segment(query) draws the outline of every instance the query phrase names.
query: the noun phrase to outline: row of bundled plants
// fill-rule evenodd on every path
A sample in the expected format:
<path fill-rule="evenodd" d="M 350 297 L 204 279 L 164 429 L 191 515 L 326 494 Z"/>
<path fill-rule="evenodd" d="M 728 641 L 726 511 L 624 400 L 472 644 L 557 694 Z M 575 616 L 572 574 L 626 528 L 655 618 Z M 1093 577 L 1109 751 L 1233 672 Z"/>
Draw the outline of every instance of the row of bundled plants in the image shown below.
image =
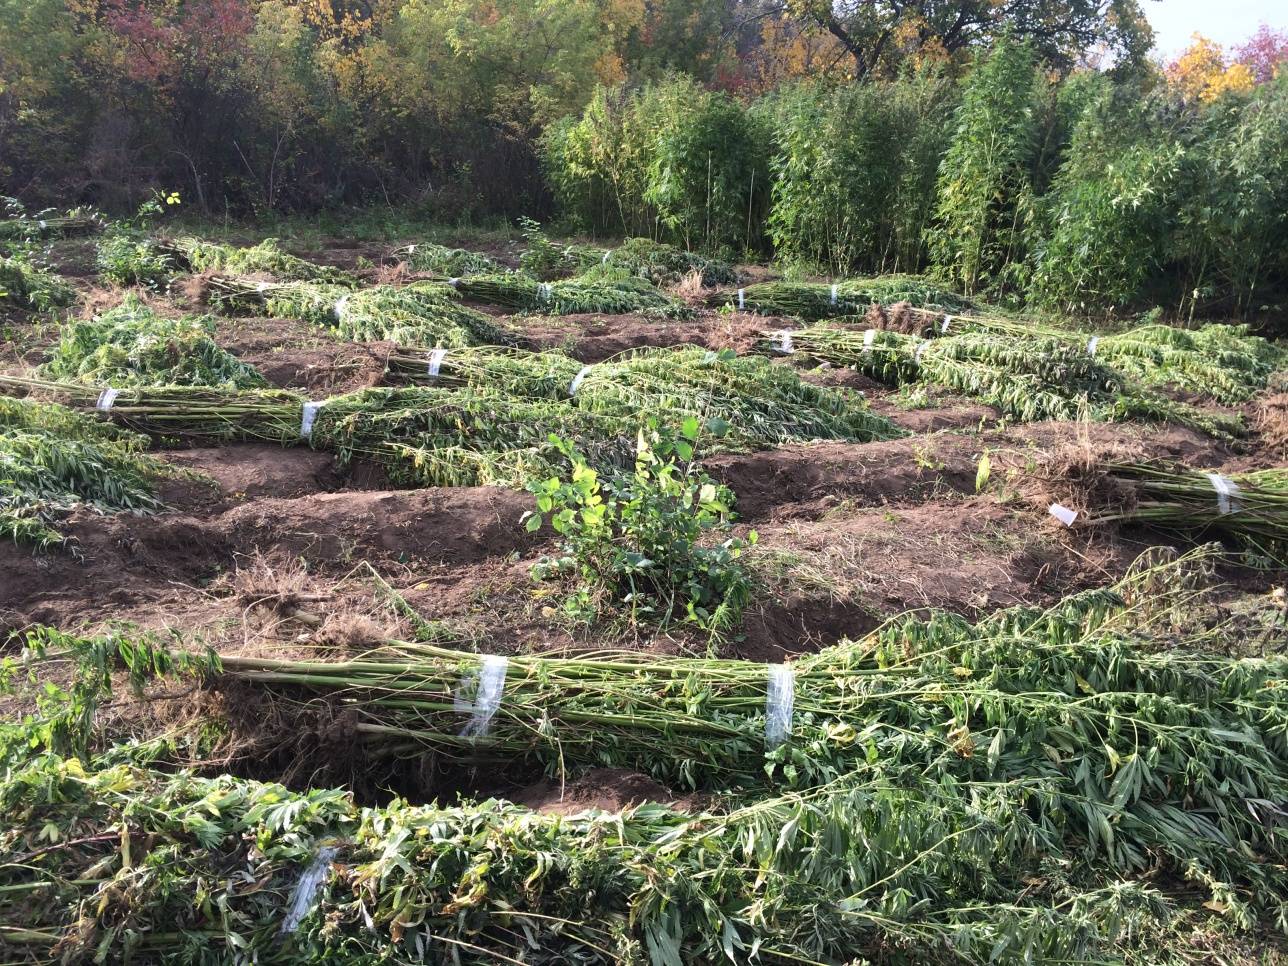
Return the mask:
<path fill-rule="evenodd" d="M 455 281 L 455 288 L 465 299 L 525 313 L 555 315 L 591 313 L 616 314 L 638 314 L 648 317 L 673 319 L 691 317 L 692 311 L 685 302 L 664 292 L 643 278 L 624 276 L 603 277 L 592 271 L 586 274 L 551 282 L 538 282 L 522 274 L 514 273 L 467 277 Z"/>
<path fill-rule="evenodd" d="M 788 316 L 813 321 L 862 315 L 876 305 L 905 303 L 915 307 L 965 311 L 972 303 L 931 280 L 918 276 L 894 275 L 874 278 L 841 280 L 835 283 L 794 282 L 784 281 L 756 283 L 736 290 L 723 290 L 707 295 L 707 306 L 732 309 L 770 316 Z"/>
<path fill-rule="evenodd" d="M 96 211 L 84 208 L 76 208 L 61 212 L 51 208 L 30 213 L 18 199 L 10 197 L 0 197 L 7 216 L 0 219 L 0 245 L 20 244 L 90 234 L 100 231 L 106 222 Z"/>
<path fill-rule="evenodd" d="M 1021 421 L 1092 419 L 1111 421 L 1130 419 L 1175 423 L 1199 429 L 1217 437 L 1234 438 L 1247 432 L 1241 416 L 1200 408 L 1136 386 L 1080 344 L 1042 335 L 1023 339 L 989 332 L 964 332 L 930 339 L 886 329 L 860 330 L 838 325 L 820 325 L 768 333 L 759 345 L 769 353 L 803 353 L 832 364 L 851 367 L 890 385 L 925 384 L 939 386 L 998 408 L 1005 417 Z"/>
<path fill-rule="evenodd" d="M 339 285 L 356 285 L 356 280 L 352 274 L 335 267 L 316 264 L 282 250 L 277 239 L 267 238 L 252 246 L 241 247 L 214 242 L 190 236 L 181 236 L 166 243 L 165 247 L 172 251 L 176 259 L 193 272 L 202 273 L 208 272 L 235 275 L 265 274 L 281 280 L 310 281 Z"/>
<path fill-rule="evenodd" d="M 63 278 L 34 262 L 30 257 L 15 255 L 0 258 L 0 304 L 8 303 L 36 311 L 46 311 L 71 305 L 75 299 L 75 291 Z"/>
<path fill-rule="evenodd" d="M 1241 404 L 1271 386 L 1278 373 L 1288 371 L 1288 347 L 1252 333 L 1249 326 L 1212 323 L 1190 328 L 1161 324 L 1149 317 L 1140 325 L 1108 334 L 1095 334 L 1020 317 L 989 316 L 972 311 L 962 316 L 904 304 L 870 310 L 866 320 L 878 327 L 937 337 L 967 333 L 983 334 L 1018 342 L 1033 339 L 1062 342 L 1080 348 L 1120 373 L 1124 379 L 1144 386 L 1199 396 L 1227 405 Z"/>
<path fill-rule="evenodd" d="M 155 490 L 158 480 L 173 474 L 168 465 L 147 454 L 148 438 L 61 406 L 0 396 L 0 538 L 45 550 L 67 543 L 58 526 L 74 510 L 86 508 L 105 514 L 153 512 L 162 507 Z"/>
<path fill-rule="evenodd" d="M 248 954 L 294 964 L 394 959 L 480 965 L 542 955 L 597 966 L 683 966 L 734 961 L 839 963 L 836 952 L 878 954 L 895 946 L 914 957 L 1100 960 L 1160 929 L 1194 903 L 1170 898 L 1146 879 L 1106 875 L 1031 816 L 1051 799 L 1045 782 L 955 783 L 912 791 L 879 783 L 852 782 L 692 813 L 653 803 L 614 813 L 541 814 L 505 801 L 360 806 L 342 789 L 297 789 L 231 776 L 209 777 L 122 757 L 87 761 L 8 742 L 0 798 L 10 819 L 0 839 L 0 932 L 10 953 L 38 961 L 61 957 L 191 962 L 235 961 Z M 1214 883 L 1222 908 L 1230 908 L 1235 887 Z"/>
<path fill-rule="evenodd" d="M 405 264 L 413 271 L 455 278 L 468 275 L 493 274 L 503 271 L 503 266 L 488 256 L 465 249 L 448 247 L 440 244 L 419 242 L 406 245 L 392 251 L 392 257 Z"/>
<path fill-rule="evenodd" d="M 166 289 L 174 277 L 182 270 L 183 264 L 177 253 L 166 245 L 119 226 L 115 226 L 97 243 L 96 262 L 101 278 L 118 286 L 138 286 L 155 290 Z"/>
<path fill-rule="evenodd" d="M 160 315 L 135 296 L 128 296 L 120 305 L 89 320 L 70 321 L 60 326 L 60 339 L 38 371 L 42 377 L 57 381 L 70 381 L 117 388 L 172 385 L 235 389 L 267 387 L 267 382 L 254 367 L 241 361 L 214 342 L 215 326 L 213 319 L 193 317 L 172 318 Z"/>
<path fill-rule="evenodd" d="M 629 465 L 638 431 L 652 417 L 676 426 L 692 415 L 704 422 L 704 440 L 715 439 L 725 450 L 745 450 L 819 438 L 860 441 L 895 437 L 899 431 L 864 405 L 836 392 L 802 382 L 797 375 L 762 358 L 690 349 L 645 351 L 585 371 L 546 353 L 529 358 L 504 352 L 461 356 L 481 360 L 472 383 L 464 370 L 451 370 L 456 354 L 450 351 L 442 363 L 464 385 L 366 389 L 313 404 L 297 393 L 272 390 L 225 391 L 194 387 L 137 387 L 120 390 L 107 416 L 121 425 L 156 436 L 207 439 L 254 439 L 333 450 L 344 460 L 359 456 L 386 461 L 396 479 L 427 485 L 525 484 L 564 462 L 550 437 L 569 439 L 594 465 Z M 3 375 L 0 391 L 39 396 L 88 410 L 97 404 L 99 391 L 82 385 Z M 565 366 L 556 382 L 549 377 L 553 365 Z"/>
<path fill-rule="evenodd" d="M 224 312 L 248 311 L 275 317 L 295 318 L 326 328 L 343 338 L 358 341 L 390 341 L 413 345 L 459 347 L 482 344 L 513 345 L 517 338 L 483 313 L 461 304 L 459 291 L 452 286 L 436 282 L 418 282 L 402 287 L 383 285 L 354 289 L 327 283 L 303 282 L 264 282 L 242 277 L 215 276 L 208 281 L 208 299 L 212 305 Z"/>
<path fill-rule="evenodd" d="M 1156 462 L 1135 462 L 1110 456 L 1103 459 L 1058 460 L 1046 466 L 1043 473 L 1042 503 L 1054 499 L 1081 514 L 1076 526 L 1125 522 L 1197 537 L 1223 537 L 1243 549 L 1246 561 L 1270 568 L 1288 568 L 1288 470 L 1275 468 L 1225 475 Z"/>
<path fill-rule="evenodd" d="M 659 287 L 675 285 L 694 273 L 703 287 L 732 284 L 737 281 L 737 272 L 729 263 L 648 238 L 628 238 L 617 247 L 609 250 L 601 257 L 601 269 L 591 268 L 589 272 L 619 273 L 644 279 Z"/>
<path fill-rule="evenodd" d="M 139 956 L 161 937 L 190 958 L 246 947 L 304 962 L 446 943 L 470 964 L 539 950 L 592 963 L 711 964 L 729 956 L 834 963 L 896 947 L 915 958 L 1117 959 L 1199 902 L 1240 930 L 1266 928 L 1284 916 L 1286 834 L 1278 812 L 1288 790 L 1283 654 L 1243 657 L 1225 651 L 1222 625 L 1176 615 L 1211 612 L 1206 595 L 1176 563 L 1143 567 L 1112 589 L 1082 592 L 1049 608 L 1014 607 L 974 622 L 938 611 L 900 616 L 867 636 L 782 665 L 624 653 L 496 659 L 416 641 L 392 642 L 350 660 L 275 659 L 179 649 L 125 628 L 91 639 L 42 628 L 28 632 L 25 666 L 35 680 L 75 681 L 72 693 L 41 708 L 52 718 L 0 730 L 6 812 L 4 880 L 5 939 L 25 949 L 130 949 Z M 364 756 L 525 763 L 559 777 L 604 764 L 641 769 L 679 786 L 710 790 L 689 815 L 660 805 L 547 817 L 501 802 L 360 809 L 336 790 L 292 791 L 226 776 L 209 779 L 170 766 L 171 744 L 149 735 L 102 750 L 93 712 L 120 666 L 137 687 L 174 676 L 259 694 L 284 732 L 323 705 L 342 710 Z M 219 898 L 191 902 L 198 880 Z M 249 874 L 256 888 L 236 888 L 232 869 Z M 74 819 L 76 834 L 41 834 Z"/>

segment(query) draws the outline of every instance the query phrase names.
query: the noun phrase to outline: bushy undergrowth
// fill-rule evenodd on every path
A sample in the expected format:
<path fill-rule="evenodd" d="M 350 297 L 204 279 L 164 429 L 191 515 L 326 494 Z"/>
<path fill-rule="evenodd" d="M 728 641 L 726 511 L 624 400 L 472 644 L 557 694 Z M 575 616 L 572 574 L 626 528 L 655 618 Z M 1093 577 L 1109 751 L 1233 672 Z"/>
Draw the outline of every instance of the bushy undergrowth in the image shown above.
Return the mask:
<path fill-rule="evenodd" d="M 36 265 L 28 258 L 16 257 L 0 257 L 0 302 L 8 302 L 37 311 L 45 311 L 70 305 L 75 300 L 75 291 L 66 281 L 54 273 Z"/>

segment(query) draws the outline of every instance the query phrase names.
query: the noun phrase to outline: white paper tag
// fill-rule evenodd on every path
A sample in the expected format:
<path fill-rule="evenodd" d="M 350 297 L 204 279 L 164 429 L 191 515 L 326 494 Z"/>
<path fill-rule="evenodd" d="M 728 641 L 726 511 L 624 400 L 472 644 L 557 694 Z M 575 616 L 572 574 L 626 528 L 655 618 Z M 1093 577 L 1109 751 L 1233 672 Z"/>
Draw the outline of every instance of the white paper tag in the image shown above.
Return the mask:
<path fill-rule="evenodd" d="M 785 354 L 792 354 L 795 352 L 792 333 L 790 330 L 780 330 L 774 334 L 775 340 L 775 344 L 774 348 L 778 351 Z"/>
<path fill-rule="evenodd" d="M 738 299 L 738 308 L 741 310 L 745 309 L 745 290 L 741 288 L 737 291 Z"/>
<path fill-rule="evenodd" d="M 98 397 L 95 407 L 97 411 L 106 413 L 111 410 L 118 395 L 118 390 L 109 387 L 102 390 Z"/>
<path fill-rule="evenodd" d="M 611 254 L 611 250 L 606 250 L 603 255 L 601 259 L 601 264 L 607 264 L 609 258 Z"/>
<path fill-rule="evenodd" d="M 546 302 L 551 300 L 553 290 L 551 283 L 541 283 L 538 288 L 538 296 L 541 301 Z"/>
<path fill-rule="evenodd" d="M 460 282 L 461 281 L 459 277 L 453 277 L 448 279 L 447 284 L 454 288 L 458 287 Z"/>
<path fill-rule="evenodd" d="M 337 852 L 335 847 L 329 846 L 321 849 L 294 886 L 280 930 L 283 935 L 293 933 L 313 907 L 317 892 L 324 882 Z"/>
<path fill-rule="evenodd" d="M 342 321 L 347 310 L 347 306 L 349 299 L 349 295 L 344 295 L 335 304 L 333 311 L 337 321 Z"/>
<path fill-rule="evenodd" d="M 441 365 L 448 353 L 448 349 L 444 348 L 437 348 L 430 353 L 427 369 L 427 374 L 429 378 L 435 379 L 439 376 Z"/>
<path fill-rule="evenodd" d="M 481 737 L 487 734 L 491 721 L 500 705 L 503 695 L 508 657 L 486 654 L 482 659 L 482 665 L 477 677 L 477 688 L 473 701 L 464 703 L 472 712 L 472 717 L 460 734 L 465 737 Z M 466 690 L 473 682 L 475 676 L 471 675 L 462 682 L 461 691 Z M 458 692 L 457 706 L 462 706 L 462 695 Z"/>
<path fill-rule="evenodd" d="M 1218 511 L 1220 515 L 1227 515 L 1240 511 L 1242 507 L 1239 497 L 1239 488 L 1233 480 L 1218 473 L 1206 473 L 1217 494 Z"/>
<path fill-rule="evenodd" d="M 269 283 L 264 281 L 260 281 L 256 283 L 256 291 L 258 294 L 262 294 L 269 288 Z"/>
<path fill-rule="evenodd" d="M 1099 336 L 1092 336 L 1087 344 L 1086 350 L 1088 355 L 1092 357 L 1096 356 L 1096 352 Z"/>
<path fill-rule="evenodd" d="M 768 665 L 765 732 L 766 745 L 770 748 L 778 746 L 790 736 L 794 703 L 794 673 L 789 664 Z"/>
<path fill-rule="evenodd" d="M 863 344 L 863 355 L 871 355 L 871 351 L 875 341 L 876 333 L 876 329 L 866 329 Z"/>
<path fill-rule="evenodd" d="M 838 298 L 838 284 L 832 284 L 830 291 L 830 304 L 834 306 L 837 304 Z"/>
<path fill-rule="evenodd" d="M 303 439 L 310 439 L 317 413 L 324 404 L 325 406 L 325 401 L 310 401 L 303 404 L 300 431 L 300 437 Z"/>
<path fill-rule="evenodd" d="M 954 317 L 946 314 L 940 325 L 940 333 L 944 334 L 948 332 L 951 323 Z"/>
<path fill-rule="evenodd" d="M 1052 516 L 1067 528 L 1071 527 L 1079 515 L 1077 511 L 1072 510 L 1058 503 L 1054 503 L 1050 505 L 1048 512 Z"/>
<path fill-rule="evenodd" d="M 592 365 L 586 365 L 581 368 L 572 381 L 569 388 L 569 395 L 574 396 L 582 382 L 592 369 Z"/>
<path fill-rule="evenodd" d="M 925 340 L 917 346 L 914 355 L 914 361 L 919 365 L 923 354 L 930 344 L 930 340 Z"/>
<path fill-rule="evenodd" d="M 417 247 L 418 246 L 414 243 L 408 246 L 408 254 L 410 255 L 415 253 Z"/>
<path fill-rule="evenodd" d="M 43 219 L 39 221 L 39 226 L 42 230 L 47 228 L 47 222 Z"/>

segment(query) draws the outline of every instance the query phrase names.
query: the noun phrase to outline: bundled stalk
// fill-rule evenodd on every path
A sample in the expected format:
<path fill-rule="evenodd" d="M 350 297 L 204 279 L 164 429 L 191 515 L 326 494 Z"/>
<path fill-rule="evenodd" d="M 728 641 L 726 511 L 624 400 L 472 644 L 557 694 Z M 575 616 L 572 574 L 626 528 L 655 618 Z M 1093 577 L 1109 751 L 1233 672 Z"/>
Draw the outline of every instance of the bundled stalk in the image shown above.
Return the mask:
<path fill-rule="evenodd" d="M 482 964 L 555 961 L 601 966 L 808 962 L 833 964 L 899 947 L 913 958 L 1100 960 L 1119 937 L 1161 920 L 1169 904 L 1149 886 L 1114 881 L 1083 886 L 1042 874 L 1041 862 L 1064 859 L 1050 830 L 1032 819 L 1048 801 L 1043 784 L 949 785 L 912 792 L 880 785 L 845 785 L 692 816 L 650 803 L 616 814 L 541 815 L 499 800 L 444 807 L 395 803 L 362 809 L 340 790 L 298 791 L 227 776 L 213 779 L 130 764 L 92 765 L 27 751 L 6 771 L 0 793 L 8 818 L 0 844 L 0 936 L 19 957 L 204 962 L 240 960 L 305 963 L 399 960 Z"/>
<path fill-rule="evenodd" d="M 70 305 L 75 299 L 75 291 L 66 281 L 57 275 L 33 264 L 25 259 L 14 257 L 0 257 L 0 303 L 7 302 L 38 311 L 45 311 Z"/>
<path fill-rule="evenodd" d="M 95 233 L 103 227 L 103 221 L 94 215 L 72 211 L 60 216 L 49 213 L 40 213 L 31 216 L 25 215 L 14 218 L 0 219 L 0 241 L 26 241 L 42 239 L 70 237 Z"/>
<path fill-rule="evenodd" d="M 686 347 L 633 350 L 593 366 L 583 366 L 559 353 L 517 353 L 483 348 L 442 353 L 399 349 L 389 357 L 390 368 L 415 380 L 444 385 L 464 385 L 518 396 L 571 401 L 579 411 L 623 421 L 640 412 L 679 422 L 690 415 L 728 425 L 724 442 L 755 446 L 819 439 L 868 441 L 898 435 L 888 421 L 837 392 L 802 381 L 796 373 L 758 357 Z"/>
<path fill-rule="evenodd" d="M 1112 590 L 1075 595 L 1047 611 L 1015 607 L 973 625 L 949 613 L 896 619 L 869 636 L 775 668 L 746 662 L 604 654 L 577 658 L 517 656 L 502 661 L 411 642 L 394 642 L 351 662 L 289 661 L 230 656 L 206 658 L 206 674 L 270 694 L 282 713 L 294 704 L 305 715 L 323 699 L 345 717 L 365 755 L 529 763 L 555 775 L 590 766 L 630 767 L 683 787 L 746 791 L 774 785 L 804 789 L 841 781 L 852 788 L 893 787 L 933 800 L 943 791 L 993 785 L 1014 790 L 1040 789 L 1028 812 L 1048 850 L 1118 874 L 1151 870 L 1159 860 L 1247 912 L 1282 906 L 1288 832 L 1277 820 L 1288 792 L 1286 657 L 1249 659 L 1155 644 L 1134 609 Z M 148 675 L 157 663 L 146 646 L 126 639 L 118 648 L 134 674 Z M 102 645 L 58 637 L 57 645 L 93 650 Z"/>
<path fill-rule="evenodd" d="M 664 318 L 686 318 L 693 312 L 680 300 L 668 296 L 641 278 L 620 278 L 604 280 L 582 277 L 552 282 L 537 282 L 518 273 L 459 279 L 455 287 L 465 299 L 529 313 L 554 314 L 575 314 L 590 313 L 623 314 L 631 313 Z"/>
<path fill-rule="evenodd" d="M 455 278 L 466 276 L 500 273 L 504 271 L 503 267 L 493 259 L 483 254 L 459 248 L 454 248 L 432 243 L 415 243 L 393 250 L 392 256 L 407 265 L 411 270 Z"/>
<path fill-rule="evenodd" d="M 387 462 L 394 478 L 422 485 L 525 484 L 563 462 L 549 436 L 570 439 L 597 466 L 625 466 L 631 461 L 636 433 L 651 419 L 675 425 L 696 416 L 714 437 L 703 442 L 710 450 L 741 450 L 818 438 L 864 441 L 898 435 L 889 422 L 834 392 L 805 384 L 794 374 L 759 358 L 684 349 L 639 353 L 610 364 L 602 375 L 594 369 L 583 372 L 564 357 L 471 351 L 455 370 L 452 352 L 441 363 L 460 386 L 366 389 L 307 406 L 302 395 L 281 391 L 218 392 L 188 387 L 126 388 L 116 396 L 108 415 L 120 424 L 154 435 L 215 439 L 256 439 L 334 450 L 344 461 L 358 455 Z M 98 389 L 0 375 L 0 391 L 53 398 L 70 406 L 89 408 L 99 403 Z"/>
<path fill-rule="evenodd" d="M 127 297 L 121 305 L 89 321 L 68 322 L 60 327 L 60 341 L 40 370 L 42 375 L 55 380 L 67 380 L 118 388 L 148 385 L 198 386 L 233 389 L 265 387 L 267 383 L 259 372 L 218 346 L 212 338 L 215 328 L 212 319 L 190 317 L 175 319 L 159 316 L 135 297 Z"/>
<path fill-rule="evenodd" d="M 1064 473 L 1075 484 L 1074 492 L 1059 495 L 1071 507 L 1086 509 L 1091 523 L 1118 521 L 1137 523 L 1161 529 L 1179 531 L 1199 537 L 1217 535 L 1234 540 L 1256 558 L 1272 566 L 1288 567 L 1288 470 L 1278 468 L 1227 476 L 1152 463 L 1111 462 L 1077 466 Z"/>
<path fill-rule="evenodd" d="M 684 277 L 696 272 L 703 286 L 727 285 L 737 282 L 737 272 L 727 263 L 646 238 L 629 238 L 620 246 L 604 253 L 599 266 L 593 266 L 584 274 L 588 277 L 611 277 L 615 275 L 641 278 L 657 286 L 678 284 Z"/>
<path fill-rule="evenodd" d="M 194 272 L 216 272 L 237 275 L 264 273 L 283 280 L 310 281 L 336 285 L 352 286 L 357 284 L 356 277 L 336 267 L 319 265 L 282 251 L 276 238 L 267 238 L 254 246 L 237 247 L 186 236 L 173 240 L 167 247 Z"/>
<path fill-rule="evenodd" d="M 0 397 L 0 537 L 46 550 L 65 542 L 58 530 L 59 521 L 76 508 L 87 507 L 101 513 L 150 512 L 162 508 L 155 494 L 155 482 L 171 473 L 166 465 L 145 453 L 147 439 L 59 406 Z"/>
<path fill-rule="evenodd" d="M 962 297 L 938 287 L 918 276 L 896 276 L 844 281 L 835 284 L 779 282 L 758 283 L 735 291 L 718 292 L 706 298 L 707 304 L 714 307 L 728 307 L 763 315 L 793 316 L 808 320 L 814 320 L 861 315 L 872 305 L 906 302 L 915 307 L 935 306 L 954 311 L 968 306 Z"/>
<path fill-rule="evenodd" d="M 1218 437 L 1233 438 L 1246 432 L 1240 417 L 1211 412 L 1152 393 L 1129 388 L 1121 375 L 1083 347 L 1055 338 L 1038 337 L 1021 339 L 988 333 L 969 332 L 930 339 L 877 329 L 863 331 L 826 325 L 765 333 L 760 349 L 776 354 L 802 352 L 834 364 L 851 367 L 893 386 L 914 382 L 941 386 L 998 408 L 1008 418 L 1025 421 L 1089 418 L 1106 420 L 1137 419 L 1170 422 L 1199 429 Z"/>
<path fill-rule="evenodd" d="M 301 282 L 270 283 L 220 276 L 211 280 L 211 302 L 225 311 L 247 310 L 278 317 L 297 318 L 327 328 L 344 338 L 356 341 L 393 341 L 410 345 L 454 348 L 482 344 L 506 345 L 515 343 L 515 337 L 483 314 L 460 304 L 455 289 L 443 284 L 421 283 L 405 287 L 377 286 L 352 291 L 338 286 Z"/>

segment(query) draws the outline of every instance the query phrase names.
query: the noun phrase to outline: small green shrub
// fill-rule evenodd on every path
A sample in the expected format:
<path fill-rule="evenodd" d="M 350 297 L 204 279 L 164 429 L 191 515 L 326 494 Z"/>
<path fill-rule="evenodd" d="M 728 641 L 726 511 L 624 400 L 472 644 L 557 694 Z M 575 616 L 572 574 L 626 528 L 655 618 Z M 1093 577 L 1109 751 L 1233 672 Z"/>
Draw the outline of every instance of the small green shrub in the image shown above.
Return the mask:
<path fill-rule="evenodd" d="M 520 271 L 540 281 L 547 281 L 566 278 L 575 275 L 601 263 L 605 253 L 603 249 L 572 244 L 560 245 L 550 240 L 535 220 L 520 217 L 520 226 L 527 246 L 520 258 Z"/>
<path fill-rule="evenodd" d="M 571 461 L 571 474 L 566 478 L 553 477 L 530 485 L 538 507 L 527 519 L 528 530 L 536 531 L 546 519 L 563 538 L 560 555 L 541 560 L 532 570 L 537 582 L 556 581 L 572 585 L 563 607 L 570 616 L 589 621 L 624 607 L 631 621 L 665 626 L 678 621 L 690 622 L 713 632 L 734 627 L 750 597 L 751 584 L 740 557 L 757 540 L 754 531 L 744 540 L 730 535 L 734 496 L 728 488 L 714 482 L 692 464 L 694 445 L 701 429 L 697 417 L 687 419 L 677 436 L 651 429 L 639 435 L 634 472 L 620 477 L 603 477 L 566 441 L 551 436 L 551 442 Z M 713 533 L 725 537 L 717 543 L 701 542 Z"/>
<path fill-rule="evenodd" d="M 25 257 L 0 258 L 0 302 L 10 302 L 33 310 L 44 311 L 69 305 L 75 300 L 75 291 L 64 279 L 38 266 Z"/>

